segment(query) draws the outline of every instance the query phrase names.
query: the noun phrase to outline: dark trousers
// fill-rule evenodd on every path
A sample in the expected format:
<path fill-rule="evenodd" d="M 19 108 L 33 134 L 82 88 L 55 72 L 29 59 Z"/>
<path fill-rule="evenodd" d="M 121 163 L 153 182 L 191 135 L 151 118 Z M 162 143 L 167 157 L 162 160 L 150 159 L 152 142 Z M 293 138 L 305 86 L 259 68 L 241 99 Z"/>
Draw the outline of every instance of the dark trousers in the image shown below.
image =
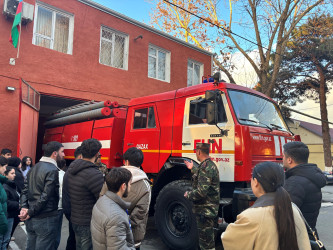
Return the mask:
<path fill-rule="evenodd" d="M 199 238 L 199 245 L 201 250 L 215 249 L 215 232 L 214 228 L 216 228 L 217 222 L 217 218 L 212 218 L 206 217 L 202 215 L 197 214 L 196 217 L 197 226 L 198 230 Z"/>
<path fill-rule="evenodd" d="M 59 210 L 58 211 L 57 220 L 58 224 L 57 229 L 56 244 L 56 249 L 58 249 L 59 243 L 60 245 L 61 235 L 62 226 L 63 216 L 63 210 L 61 209 Z"/>
<path fill-rule="evenodd" d="M 56 250 L 56 239 L 55 235 L 57 234 L 58 220 L 58 215 L 44 218 L 31 218 L 26 221 L 27 241 L 27 246 L 26 250 L 33 250 L 37 249 L 50 250 Z"/>
<path fill-rule="evenodd" d="M 75 232 L 76 246 L 76 250 L 91 250 L 93 249 L 92 244 L 92 240 L 91 236 L 90 225 L 86 226 L 72 224 L 74 232 Z"/>
<path fill-rule="evenodd" d="M 20 220 L 17 215 L 15 218 L 14 216 L 14 222 L 13 227 L 11 233 L 11 237 L 12 237 L 16 228 L 20 221 Z"/>
<path fill-rule="evenodd" d="M 70 214 L 65 214 L 65 216 L 69 222 L 69 235 L 67 241 L 66 250 L 75 250 L 76 248 L 75 232 L 74 232 L 71 221 L 70 220 Z"/>

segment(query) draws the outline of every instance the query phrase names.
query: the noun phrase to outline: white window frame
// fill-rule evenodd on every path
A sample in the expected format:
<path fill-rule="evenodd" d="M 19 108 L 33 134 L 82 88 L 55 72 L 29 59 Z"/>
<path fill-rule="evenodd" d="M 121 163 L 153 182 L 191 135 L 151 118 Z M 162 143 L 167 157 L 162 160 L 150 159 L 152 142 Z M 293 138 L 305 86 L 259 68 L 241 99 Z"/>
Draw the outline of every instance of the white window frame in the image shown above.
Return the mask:
<path fill-rule="evenodd" d="M 166 54 L 165 69 L 165 79 L 160 79 L 158 78 L 158 74 L 157 69 L 158 71 L 158 65 L 156 65 L 156 78 L 154 77 L 149 76 L 149 65 L 148 67 L 148 71 L 147 73 L 149 78 L 155 79 L 166 82 L 170 83 L 170 68 L 171 56 L 171 52 L 157 46 L 150 44 L 148 50 L 148 63 L 149 61 L 149 48 L 152 48 L 156 50 L 157 51 L 156 62 L 157 64 L 158 62 L 158 53 L 159 51 L 164 53 Z"/>
<path fill-rule="evenodd" d="M 61 15 L 69 18 L 69 32 L 68 41 L 67 54 L 68 54 L 72 55 L 73 51 L 73 46 L 74 26 L 74 15 L 72 14 L 57 8 L 44 3 L 43 3 L 36 1 L 35 12 L 34 28 L 33 33 L 33 39 L 32 43 L 36 46 L 36 36 L 50 40 L 50 49 L 54 50 L 54 38 L 55 28 L 56 14 L 60 14 Z M 38 16 L 38 8 L 40 7 L 44 8 L 52 12 L 52 32 L 51 37 L 50 37 L 36 33 Z"/>
<path fill-rule="evenodd" d="M 188 64 L 191 63 L 193 64 L 192 71 L 192 81 L 191 85 L 188 85 L 188 80 L 187 82 L 187 86 L 194 86 L 200 84 L 201 84 L 200 78 L 201 80 L 203 76 L 204 66 L 204 64 L 199 62 L 192 59 L 188 59 L 187 66 L 187 72 L 188 70 Z M 200 68 L 199 83 L 193 84 L 193 82 L 194 76 L 193 78 L 194 72 L 194 65 L 198 65 Z M 189 77 L 190 76 L 187 76 L 187 80 Z"/>
<path fill-rule="evenodd" d="M 99 62 L 100 64 L 115 68 L 119 69 L 128 70 L 128 65 L 129 47 L 129 35 L 127 34 L 108 27 L 103 25 L 102 24 L 100 31 L 100 43 L 99 58 Z M 105 38 L 102 37 L 102 33 L 103 29 L 107 30 L 124 38 L 125 39 L 124 46 L 124 57 L 123 68 L 116 67 L 112 65 L 105 64 L 101 62 L 101 54 L 102 44 L 102 40 L 106 41 L 110 41 L 109 39 Z M 114 44 L 115 37 L 113 34 L 112 39 L 111 43 L 112 42 Z M 112 51 L 114 51 L 114 46 L 112 46 Z M 111 57 L 111 62 L 113 61 Z M 114 55 L 114 53 L 111 54 Z"/>

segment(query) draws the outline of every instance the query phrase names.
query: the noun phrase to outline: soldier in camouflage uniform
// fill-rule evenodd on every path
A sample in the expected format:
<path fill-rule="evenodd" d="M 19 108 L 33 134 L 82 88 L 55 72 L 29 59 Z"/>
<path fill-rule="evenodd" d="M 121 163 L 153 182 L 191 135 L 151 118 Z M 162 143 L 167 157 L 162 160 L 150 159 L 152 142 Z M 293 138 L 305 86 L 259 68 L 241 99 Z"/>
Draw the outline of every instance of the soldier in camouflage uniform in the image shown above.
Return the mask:
<path fill-rule="evenodd" d="M 108 170 L 106 165 L 105 164 L 101 162 L 101 156 L 103 156 L 99 153 L 97 158 L 96 159 L 95 165 L 98 166 L 100 171 L 102 172 L 104 178 L 108 173 Z"/>
<path fill-rule="evenodd" d="M 192 160 L 191 162 L 185 161 L 187 168 L 191 170 L 192 176 L 192 184 L 193 190 L 189 192 L 185 192 L 184 196 L 194 203 L 193 211 L 196 216 L 196 220 L 199 234 L 199 243 L 201 250 L 215 249 L 215 235 L 214 230 L 217 226 L 220 192 L 219 172 L 214 162 L 210 159 L 209 154 L 210 144 L 206 143 L 198 143 L 195 148 L 197 159 L 201 162 L 198 167 L 194 166 Z"/>

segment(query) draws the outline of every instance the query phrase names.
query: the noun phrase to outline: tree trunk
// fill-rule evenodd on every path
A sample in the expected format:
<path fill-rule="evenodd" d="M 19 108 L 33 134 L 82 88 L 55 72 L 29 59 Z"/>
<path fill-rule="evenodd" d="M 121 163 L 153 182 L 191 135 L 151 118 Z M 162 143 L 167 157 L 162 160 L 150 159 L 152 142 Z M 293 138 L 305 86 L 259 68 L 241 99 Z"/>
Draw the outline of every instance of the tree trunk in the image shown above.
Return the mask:
<path fill-rule="evenodd" d="M 325 167 L 325 171 L 332 171 L 332 164 L 331 145 L 331 140 L 329 130 L 329 123 L 324 121 L 328 121 L 328 117 L 326 99 L 325 87 L 326 83 L 324 77 L 320 76 L 319 101 L 320 99 L 320 110 L 322 122 L 322 131 L 323 145 L 324 155 Z"/>

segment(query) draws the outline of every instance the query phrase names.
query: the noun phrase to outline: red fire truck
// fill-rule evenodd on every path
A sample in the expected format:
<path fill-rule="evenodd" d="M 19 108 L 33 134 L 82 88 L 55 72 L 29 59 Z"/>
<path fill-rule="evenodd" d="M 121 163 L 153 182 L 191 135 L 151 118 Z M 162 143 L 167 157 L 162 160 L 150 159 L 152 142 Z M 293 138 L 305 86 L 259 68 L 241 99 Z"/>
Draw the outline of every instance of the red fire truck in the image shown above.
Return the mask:
<path fill-rule="evenodd" d="M 45 124 L 48 128 L 45 134 L 44 143 L 54 140 L 61 142 L 65 148 L 66 159 L 74 160 L 74 151 L 84 139 L 95 138 L 101 141 L 102 145 L 101 153 L 103 162 L 110 168 L 122 165 L 122 154 L 130 147 L 140 148 L 144 153 L 144 162 L 142 167 L 152 181 L 152 193 L 151 212 L 154 213 L 157 228 L 165 244 L 174 249 L 193 249 L 197 243 L 197 236 L 195 220 L 191 210 L 192 204 L 182 196 L 185 191 L 191 188 L 191 175 L 183 161 L 189 159 L 198 164 L 194 150 L 196 142 L 209 142 L 211 146 L 211 157 L 218 167 L 221 187 L 221 195 L 219 216 L 228 222 L 233 221 L 237 214 L 249 206 L 254 199 L 249 186 L 252 168 L 258 163 L 264 161 L 282 162 L 282 147 L 286 142 L 295 140 L 295 136 L 290 132 L 276 103 L 264 95 L 251 89 L 237 85 L 215 81 L 154 95 L 132 99 L 126 107 L 122 107 L 108 101 L 99 103 L 79 105 L 60 111 L 51 117 Z"/>

